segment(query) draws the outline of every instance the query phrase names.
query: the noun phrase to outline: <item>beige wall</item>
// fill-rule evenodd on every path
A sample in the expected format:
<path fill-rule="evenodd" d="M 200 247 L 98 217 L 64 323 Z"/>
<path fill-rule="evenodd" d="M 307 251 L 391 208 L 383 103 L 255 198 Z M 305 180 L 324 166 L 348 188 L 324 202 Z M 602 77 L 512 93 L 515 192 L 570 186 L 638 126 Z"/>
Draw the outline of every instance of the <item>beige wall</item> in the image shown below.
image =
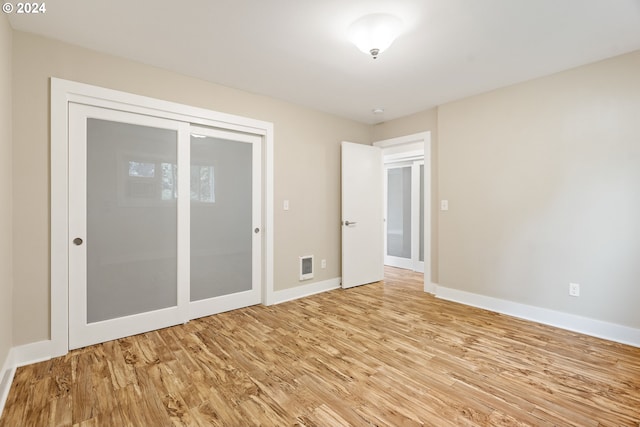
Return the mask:
<path fill-rule="evenodd" d="M 640 328 L 635 302 L 640 300 L 640 288 L 633 282 L 640 274 L 636 261 L 640 254 L 640 201 L 636 185 L 640 180 L 640 125 L 636 115 L 640 108 L 640 53 L 631 54 L 449 104 L 371 127 L 269 98 L 229 88 L 21 32 L 11 32 L 4 17 L 0 21 L 0 55 L 4 56 L 0 70 L 0 126 L 2 173 L 7 176 L 0 184 L 0 191 L 10 205 L 0 209 L 0 226 L 11 237 L 11 179 L 13 183 L 13 258 L 14 292 L 11 307 L 11 243 L 0 242 L 1 276 L 0 313 L 0 362 L 13 327 L 14 346 L 49 338 L 49 77 L 53 76 L 273 122 L 275 128 L 275 288 L 283 289 L 297 285 L 297 256 L 308 253 L 327 260 L 327 270 L 317 269 L 315 282 L 340 276 L 340 219 L 339 144 L 342 139 L 363 143 L 425 131 L 432 131 L 433 225 L 432 248 L 433 280 L 445 286 Z M 566 296 L 569 281 L 582 283 L 582 296 L 576 299 Z M 438 198 L 450 200 L 449 212 L 437 212 Z M 283 199 L 290 199 L 291 211 L 281 210 Z M 11 109 L 11 86 L 13 90 L 13 120 Z M 311 191 L 300 189 L 303 181 Z"/>
<path fill-rule="evenodd" d="M 371 130 L 373 142 L 417 133 L 427 131 L 431 132 L 431 243 L 431 281 L 436 284 L 439 278 L 438 261 L 438 145 L 438 131 L 437 127 L 438 113 L 437 108 L 432 108 L 412 115 L 374 125 Z"/>
<path fill-rule="evenodd" d="M 272 122 L 275 133 L 275 290 L 283 289 L 298 285 L 298 256 L 310 254 L 327 261 L 327 269 L 316 269 L 315 282 L 340 276 L 340 166 L 339 148 L 341 140 L 368 143 L 370 138 L 368 126 L 266 97 L 240 91 L 22 32 L 13 32 L 14 124 L 15 235 L 21 238 L 15 240 L 14 345 L 47 339 L 49 334 L 49 79 L 52 76 Z M 290 211 L 282 210 L 283 199 L 290 199 Z"/>
<path fill-rule="evenodd" d="M 438 112 L 439 198 L 449 200 L 449 211 L 439 213 L 439 283 L 444 286 L 639 328 L 640 272 L 640 51 L 441 106 Z M 568 297 L 568 282 L 580 282 L 582 294 L 579 298 Z"/>
<path fill-rule="evenodd" d="M 12 77 L 11 73 L 12 53 L 12 31 L 6 16 L 0 16 L 0 352 L 0 369 L 2 368 L 12 343 L 12 290 L 13 286 L 12 263 L 12 127 Z M 0 370 L 0 382 L 2 374 Z"/>

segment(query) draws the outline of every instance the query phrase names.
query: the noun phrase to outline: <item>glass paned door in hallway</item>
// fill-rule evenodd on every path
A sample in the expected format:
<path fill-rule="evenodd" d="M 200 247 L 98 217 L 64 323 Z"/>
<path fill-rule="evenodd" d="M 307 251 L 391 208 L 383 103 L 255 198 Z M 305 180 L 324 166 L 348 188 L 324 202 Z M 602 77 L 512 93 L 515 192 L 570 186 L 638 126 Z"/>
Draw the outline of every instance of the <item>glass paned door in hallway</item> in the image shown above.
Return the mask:
<path fill-rule="evenodd" d="M 386 209 L 385 228 L 385 265 L 392 266 L 424 272 L 424 161 L 416 159 L 416 161 L 387 164 L 385 168 L 386 175 L 385 186 Z"/>

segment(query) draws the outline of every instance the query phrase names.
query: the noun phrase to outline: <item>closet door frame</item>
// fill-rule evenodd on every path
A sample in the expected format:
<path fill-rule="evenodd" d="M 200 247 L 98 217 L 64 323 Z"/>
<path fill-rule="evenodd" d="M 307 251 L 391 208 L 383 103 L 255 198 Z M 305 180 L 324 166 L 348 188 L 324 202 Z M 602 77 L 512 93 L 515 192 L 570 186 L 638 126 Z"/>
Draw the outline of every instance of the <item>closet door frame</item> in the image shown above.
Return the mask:
<path fill-rule="evenodd" d="M 50 303 L 50 340 L 43 341 L 34 357 L 57 357 L 69 352 L 69 251 L 71 243 L 69 239 L 69 103 L 83 104 L 140 114 L 258 136 L 262 141 L 262 228 L 261 232 L 263 249 L 262 256 L 261 303 L 267 305 L 275 302 L 273 283 L 273 123 L 233 115 L 85 84 L 51 77 L 51 160 L 50 275 L 51 282 Z"/>

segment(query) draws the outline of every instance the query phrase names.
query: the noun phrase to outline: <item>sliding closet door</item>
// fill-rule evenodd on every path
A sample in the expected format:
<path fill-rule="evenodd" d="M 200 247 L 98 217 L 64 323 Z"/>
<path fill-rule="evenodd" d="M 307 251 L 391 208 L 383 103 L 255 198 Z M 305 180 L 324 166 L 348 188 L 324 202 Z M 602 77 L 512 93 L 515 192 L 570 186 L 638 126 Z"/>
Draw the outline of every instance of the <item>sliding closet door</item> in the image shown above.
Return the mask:
<path fill-rule="evenodd" d="M 190 138 L 191 155 L 190 160 L 191 191 L 190 204 L 190 317 L 194 318 L 259 303 L 261 298 L 260 288 L 261 278 L 261 187 L 260 183 L 261 139 L 255 136 L 192 126 Z"/>
<path fill-rule="evenodd" d="M 261 299 L 262 265 L 261 137 L 254 135 L 195 126 L 184 122 L 77 104 L 70 104 L 69 115 L 69 262 L 69 348 L 75 348 L 178 324 L 192 319 L 259 303 Z"/>
<path fill-rule="evenodd" d="M 178 237 L 177 178 L 179 129 L 186 126 L 178 122 L 84 105 L 70 104 L 69 140 L 70 146 L 69 196 L 70 240 L 70 314 L 69 347 L 74 348 L 180 323 L 182 319 L 178 309 Z"/>

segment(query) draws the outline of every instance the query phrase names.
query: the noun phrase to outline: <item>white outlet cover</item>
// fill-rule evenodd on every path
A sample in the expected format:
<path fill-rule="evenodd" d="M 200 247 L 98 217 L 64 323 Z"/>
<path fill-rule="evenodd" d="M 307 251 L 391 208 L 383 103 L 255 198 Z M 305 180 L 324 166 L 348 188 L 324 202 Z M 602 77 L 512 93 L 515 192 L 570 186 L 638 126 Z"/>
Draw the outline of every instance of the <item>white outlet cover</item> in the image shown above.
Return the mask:
<path fill-rule="evenodd" d="M 570 283 L 569 286 L 569 295 L 572 296 L 576 297 L 580 296 L 580 284 L 576 283 Z"/>

